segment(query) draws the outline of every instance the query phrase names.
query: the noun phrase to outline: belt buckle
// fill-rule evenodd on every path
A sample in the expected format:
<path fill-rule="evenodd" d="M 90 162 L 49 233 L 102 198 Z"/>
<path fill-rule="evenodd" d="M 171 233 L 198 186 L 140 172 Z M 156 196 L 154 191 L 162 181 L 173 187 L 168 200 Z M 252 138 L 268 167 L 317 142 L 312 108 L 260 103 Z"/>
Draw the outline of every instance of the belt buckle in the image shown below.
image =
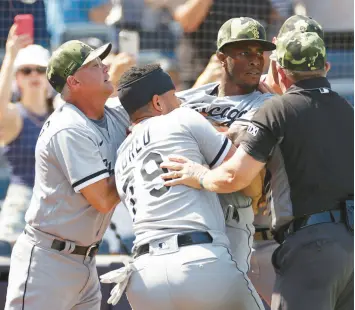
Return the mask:
<path fill-rule="evenodd" d="M 94 251 L 92 257 L 94 257 L 97 253 L 99 249 L 99 244 L 97 243 L 90 245 L 87 250 L 85 256 L 86 259 L 91 253 L 91 251 Z"/>

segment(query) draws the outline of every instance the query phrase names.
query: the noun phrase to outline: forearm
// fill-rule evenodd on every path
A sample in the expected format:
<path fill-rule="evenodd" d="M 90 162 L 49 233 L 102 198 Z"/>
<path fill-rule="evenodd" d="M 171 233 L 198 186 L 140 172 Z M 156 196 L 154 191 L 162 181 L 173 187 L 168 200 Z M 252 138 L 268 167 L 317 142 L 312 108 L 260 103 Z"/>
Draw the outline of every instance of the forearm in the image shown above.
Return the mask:
<path fill-rule="evenodd" d="M 81 192 L 87 200 L 91 206 L 101 213 L 105 214 L 110 212 L 114 208 L 115 208 L 120 201 L 120 198 L 118 194 L 116 189 L 114 177 L 112 175 L 111 177 L 101 180 L 97 182 L 82 189 Z"/>
<path fill-rule="evenodd" d="M 108 192 L 106 198 L 106 208 L 107 212 L 109 212 L 119 204 L 121 200 L 117 192 L 114 175 L 108 179 Z"/>
<path fill-rule="evenodd" d="M 94 8 L 89 11 L 89 18 L 92 22 L 100 24 L 104 23 L 106 18 L 109 14 L 111 10 L 112 6 L 110 2 L 107 3 L 102 5 Z"/>
<path fill-rule="evenodd" d="M 174 19 L 180 23 L 185 32 L 194 32 L 200 25 L 204 20 L 208 13 L 210 8 L 213 3 L 213 0 L 189 0 L 182 5 L 178 6 L 174 12 Z"/>
<path fill-rule="evenodd" d="M 8 113 L 8 106 L 10 102 L 11 98 L 11 92 L 14 70 L 14 57 L 10 56 L 11 55 L 6 54 L 4 58 L 0 73 L 0 120 L 4 120 Z"/>
<path fill-rule="evenodd" d="M 234 169 L 225 163 L 225 164 L 216 168 L 212 170 L 207 170 L 205 174 L 200 177 L 200 183 L 203 188 L 209 191 L 219 193 L 230 193 L 238 191 L 249 185 L 248 182 L 237 176 Z"/>

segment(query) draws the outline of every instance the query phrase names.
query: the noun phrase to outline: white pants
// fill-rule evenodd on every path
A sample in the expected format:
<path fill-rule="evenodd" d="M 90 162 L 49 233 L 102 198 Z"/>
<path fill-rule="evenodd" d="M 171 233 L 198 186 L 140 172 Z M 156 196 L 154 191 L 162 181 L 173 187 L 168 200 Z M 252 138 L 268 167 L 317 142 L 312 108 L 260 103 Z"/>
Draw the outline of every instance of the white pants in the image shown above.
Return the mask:
<path fill-rule="evenodd" d="M 230 241 L 230 248 L 234 259 L 237 263 L 239 269 L 246 273 L 250 270 L 250 261 L 252 253 L 253 240 L 255 229 L 253 223 L 254 219 L 254 215 L 252 207 L 238 209 L 239 221 L 231 219 L 226 221 L 226 232 L 227 236 Z"/>
<path fill-rule="evenodd" d="M 11 243 L 15 242 L 22 232 L 26 224 L 25 219 L 25 214 L 29 206 L 31 200 L 32 194 L 32 189 L 28 188 L 27 186 L 14 184 L 10 184 L 8 189 L 7 194 L 2 206 L 0 216 L 0 239 L 5 240 Z"/>
<path fill-rule="evenodd" d="M 97 274 L 95 258 L 85 258 L 81 255 L 74 255 L 67 252 L 50 249 L 50 244 L 54 239 L 43 233 L 35 233 L 31 232 L 21 234 L 16 242 L 12 252 L 5 309 L 6 310 L 40 310 L 44 309 L 57 310 L 99 310 L 101 303 L 101 296 L 100 285 Z"/>
<path fill-rule="evenodd" d="M 137 310 L 244 310 L 259 310 L 264 308 L 258 294 L 244 272 L 239 269 L 232 257 L 229 249 L 225 246 L 216 243 L 185 246 L 179 248 L 175 242 L 163 240 L 168 246 L 161 249 L 150 244 L 155 250 L 151 253 L 139 256 L 133 264 L 136 270 L 131 276 L 126 293 L 132 309 Z"/>

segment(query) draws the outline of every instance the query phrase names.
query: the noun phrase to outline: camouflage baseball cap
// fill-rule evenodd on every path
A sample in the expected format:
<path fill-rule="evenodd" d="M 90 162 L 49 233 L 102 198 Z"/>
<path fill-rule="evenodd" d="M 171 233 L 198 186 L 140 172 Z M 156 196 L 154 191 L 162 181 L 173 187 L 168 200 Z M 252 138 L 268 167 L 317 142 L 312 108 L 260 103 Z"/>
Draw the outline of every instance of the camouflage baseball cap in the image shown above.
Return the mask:
<path fill-rule="evenodd" d="M 277 37 L 279 38 L 280 37 L 287 34 L 287 33 L 296 31 L 297 32 L 313 32 L 317 33 L 320 38 L 324 39 L 324 34 L 322 26 L 316 21 L 311 17 L 306 16 L 302 15 L 295 15 L 290 17 L 285 21 L 281 27 Z"/>
<path fill-rule="evenodd" d="M 295 71 L 311 71 L 324 69 L 326 61 L 326 51 L 324 41 L 314 32 L 291 32 L 278 39 L 276 52 L 277 56 L 277 62 L 284 68 Z"/>
<path fill-rule="evenodd" d="M 251 18 L 245 17 L 241 17 L 239 18 L 233 18 L 227 21 L 223 24 L 219 30 L 218 34 L 217 43 L 217 49 L 219 50 L 225 45 L 230 43 L 239 42 L 251 41 L 258 42 L 266 51 L 273 50 L 277 47 L 271 42 L 266 40 L 266 33 L 264 27 L 257 21 Z"/>
<path fill-rule="evenodd" d="M 52 55 L 49 61 L 47 68 L 47 78 L 50 83 L 55 90 L 60 93 L 63 89 L 66 83 L 67 77 L 74 74 L 79 68 L 88 63 L 96 58 L 104 59 L 110 52 L 112 47 L 111 43 L 106 44 L 94 50 L 89 46 L 80 41 L 76 40 L 71 40 L 61 45 Z"/>
<path fill-rule="evenodd" d="M 323 39 L 324 38 L 324 34 L 322 26 L 316 21 L 311 17 L 306 16 L 302 15 L 293 15 L 286 20 L 281 27 L 277 37 L 277 39 L 291 32 L 313 32 L 317 33 L 319 37 Z M 277 59 L 276 55 L 276 51 L 272 51 L 274 52 L 270 55 L 270 59 L 276 61 Z"/>

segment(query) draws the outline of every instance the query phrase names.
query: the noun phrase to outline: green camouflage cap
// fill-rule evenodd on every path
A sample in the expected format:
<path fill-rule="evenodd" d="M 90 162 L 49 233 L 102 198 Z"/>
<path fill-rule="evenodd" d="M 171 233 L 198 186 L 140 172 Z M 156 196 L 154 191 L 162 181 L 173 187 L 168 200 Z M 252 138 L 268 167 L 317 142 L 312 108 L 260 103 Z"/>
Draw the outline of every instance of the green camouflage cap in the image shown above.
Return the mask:
<path fill-rule="evenodd" d="M 316 21 L 310 17 L 302 15 L 293 15 L 286 20 L 281 27 L 277 37 L 277 39 L 292 32 L 313 32 L 317 33 L 319 37 L 323 39 L 324 38 L 324 34 L 322 26 Z M 270 59 L 276 61 L 276 51 L 273 51 L 271 55 L 270 54 Z"/>
<path fill-rule="evenodd" d="M 295 71 L 311 71 L 324 69 L 326 61 L 326 51 L 324 41 L 319 37 L 317 33 L 311 32 L 292 32 L 285 35 L 278 39 L 276 52 L 277 56 L 277 62 L 284 68 Z"/>
<path fill-rule="evenodd" d="M 264 27 L 257 21 L 251 18 L 245 17 L 241 17 L 239 18 L 233 18 L 225 22 L 221 27 L 218 33 L 217 44 L 217 49 L 219 50 L 225 45 L 230 43 L 250 41 L 257 42 L 262 46 L 265 51 L 273 50 L 277 47 L 271 42 L 266 40 L 266 33 Z"/>
<path fill-rule="evenodd" d="M 93 60 L 97 58 L 104 59 L 110 52 L 112 47 L 111 43 L 106 44 L 94 50 L 89 46 L 80 41 L 76 40 L 71 40 L 61 45 L 52 55 L 49 61 L 46 74 L 48 80 L 52 86 L 56 91 L 60 93 L 63 89 L 67 81 L 67 77 L 74 74 L 79 68 Z"/>
<path fill-rule="evenodd" d="M 290 17 L 285 21 L 281 27 L 277 37 L 279 38 L 280 37 L 290 32 L 313 32 L 317 33 L 320 38 L 324 39 L 324 34 L 322 26 L 316 21 L 311 17 L 306 16 L 302 15 L 295 15 Z"/>

